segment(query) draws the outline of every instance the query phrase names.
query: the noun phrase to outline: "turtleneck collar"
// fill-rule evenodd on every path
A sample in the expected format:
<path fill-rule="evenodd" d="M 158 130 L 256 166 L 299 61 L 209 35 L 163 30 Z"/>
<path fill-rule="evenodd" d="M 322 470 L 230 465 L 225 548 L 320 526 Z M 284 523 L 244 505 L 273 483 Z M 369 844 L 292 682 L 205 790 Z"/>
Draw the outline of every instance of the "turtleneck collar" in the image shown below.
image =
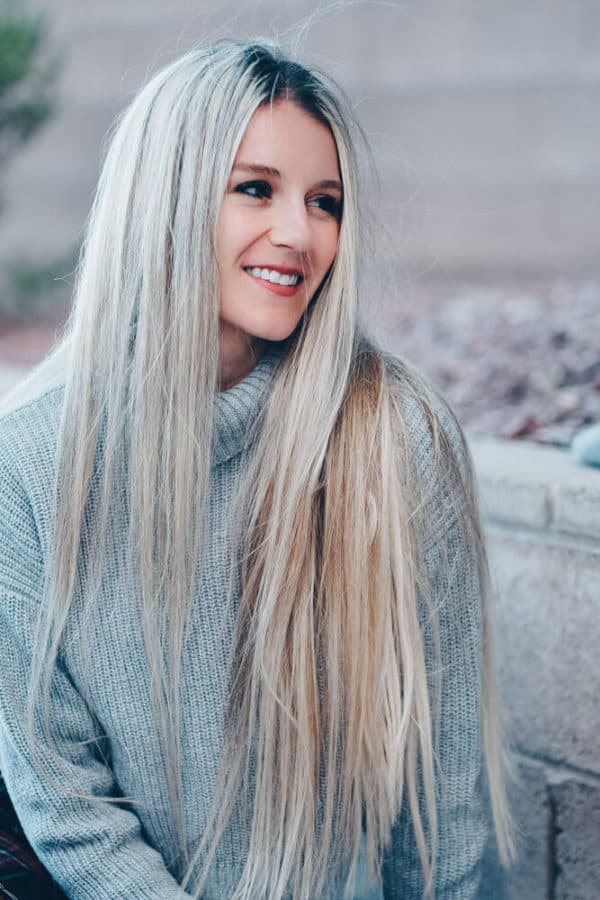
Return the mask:
<path fill-rule="evenodd" d="M 215 400 L 215 411 L 212 465 L 218 465 L 240 452 L 247 445 L 248 433 L 263 408 L 268 386 L 272 376 L 285 351 L 285 346 L 282 342 L 269 346 L 253 370 L 240 382 L 229 389 L 218 393 Z"/>

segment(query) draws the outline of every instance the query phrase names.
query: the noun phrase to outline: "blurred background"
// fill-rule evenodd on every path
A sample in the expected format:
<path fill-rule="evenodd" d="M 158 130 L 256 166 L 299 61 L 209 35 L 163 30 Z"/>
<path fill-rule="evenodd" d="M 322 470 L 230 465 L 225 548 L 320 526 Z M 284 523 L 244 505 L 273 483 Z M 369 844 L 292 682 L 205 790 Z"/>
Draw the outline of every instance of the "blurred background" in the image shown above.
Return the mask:
<path fill-rule="evenodd" d="M 41 0 L 25 3 L 3 1 L 0 7 L 0 392 L 46 352 L 68 310 L 78 249 L 101 164 L 104 138 L 111 121 L 149 74 L 198 42 L 226 36 L 284 35 L 298 42 L 301 59 L 322 65 L 347 89 L 369 138 L 382 181 L 372 198 L 380 217 L 377 266 L 387 284 L 366 297 L 365 316 L 384 344 L 420 365 L 445 392 L 471 433 L 566 445 L 578 427 L 600 420 L 600 5 L 594 0 L 433 0 L 320 4 L 299 1 L 207 2 L 200 0 L 104 0 L 103 4 L 68 0 Z"/>

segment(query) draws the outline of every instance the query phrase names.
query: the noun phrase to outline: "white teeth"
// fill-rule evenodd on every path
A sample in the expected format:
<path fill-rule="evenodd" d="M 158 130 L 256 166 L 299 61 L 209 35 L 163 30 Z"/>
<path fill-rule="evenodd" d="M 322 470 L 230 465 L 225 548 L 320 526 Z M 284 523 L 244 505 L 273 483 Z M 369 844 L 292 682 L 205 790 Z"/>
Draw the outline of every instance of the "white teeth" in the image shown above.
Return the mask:
<path fill-rule="evenodd" d="M 272 283 L 287 286 L 296 285 L 300 277 L 296 274 L 283 274 L 275 270 L 270 270 L 266 268 L 262 269 L 257 267 L 249 267 L 245 270 L 254 277 L 263 279 Z"/>

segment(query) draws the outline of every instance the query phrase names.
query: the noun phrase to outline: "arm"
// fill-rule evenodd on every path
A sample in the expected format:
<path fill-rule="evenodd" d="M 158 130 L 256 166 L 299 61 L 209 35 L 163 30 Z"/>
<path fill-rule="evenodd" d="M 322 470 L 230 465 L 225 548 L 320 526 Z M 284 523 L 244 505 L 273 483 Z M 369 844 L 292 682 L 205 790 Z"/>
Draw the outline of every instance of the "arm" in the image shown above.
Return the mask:
<path fill-rule="evenodd" d="M 59 660 L 51 697 L 52 726 L 63 765 L 57 773 L 49 747 L 39 744 L 40 762 L 56 775 L 52 780 L 44 777 L 32 761 L 25 737 L 23 721 L 34 629 L 41 595 L 43 564 L 35 521 L 28 498 L 12 467 L 0 467 L 0 707 L 0 767 L 17 814 L 34 851 L 69 897 L 93 900 L 104 898 L 135 898 L 141 900 L 182 900 L 187 896 L 168 871 L 161 855 L 144 841 L 139 818 L 131 811 L 107 801 L 90 801 L 71 796 L 67 792 L 118 797 L 119 787 L 99 748 L 101 734 L 98 724 L 76 689 L 67 671 Z"/>
<path fill-rule="evenodd" d="M 431 540 L 424 550 L 424 564 L 433 592 L 432 600 L 440 635 L 441 687 L 438 733 L 436 779 L 439 783 L 438 806 L 438 850 L 433 895 L 437 900 L 470 900 L 478 895 L 481 865 L 488 829 L 483 803 L 483 757 L 480 708 L 483 653 L 482 598 L 478 560 L 472 542 L 463 538 L 456 514 L 448 500 L 447 488 L 432 478 L 432 467 L 428 463 L 423 482 L 435 485 L 423 512 Z M 383 863 L 383 892 L 385 900 L 415 900 L 423 895 L 424 883 L 406 795 Z M 426 605 L 422 602 L 422 623 L 426 663 L 432 688 L 436 681 L 432 671 L 435 655 Z M 462 456 L 454 422 L 444 428 L 456 453 L 462 478 L 470 471 L 469 460 Z M 424 817 L 423 793 L 419 791 L 421 810 Z M 430 444 L 426 459 L 434 460 Z"/>

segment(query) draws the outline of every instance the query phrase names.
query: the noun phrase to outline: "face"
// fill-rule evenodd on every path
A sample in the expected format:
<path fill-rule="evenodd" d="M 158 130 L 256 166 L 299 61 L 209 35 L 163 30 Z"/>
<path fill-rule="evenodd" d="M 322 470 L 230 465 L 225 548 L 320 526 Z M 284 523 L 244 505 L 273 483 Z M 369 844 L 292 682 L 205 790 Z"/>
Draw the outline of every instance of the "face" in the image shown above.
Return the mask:
<path fill-rule="evenodd" d="M 342 192 L 335 142 L 329 129 L 291 101 L 282 100 L 258 109 L 251 120 L 237 154 L 219 216 L 217 246 L 220 280 L 221 348 L 240 353 L 244 346 L 251 354 L 266 341 L 281 341 L 293 332 L 331 265 L 337 250 Z"/>

